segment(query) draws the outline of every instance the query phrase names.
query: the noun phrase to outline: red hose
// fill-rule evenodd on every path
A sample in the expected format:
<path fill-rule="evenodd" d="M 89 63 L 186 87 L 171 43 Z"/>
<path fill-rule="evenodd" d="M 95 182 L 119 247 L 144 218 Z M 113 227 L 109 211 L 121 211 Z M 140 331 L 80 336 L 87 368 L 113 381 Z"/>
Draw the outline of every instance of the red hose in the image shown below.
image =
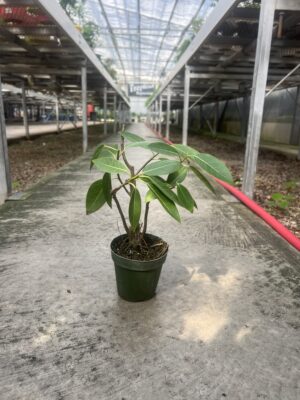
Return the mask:
<path fill-rule="evenodd" d="M 280 235 L 300 252 L 300 240 L 290 231 L 280 223 L 277 219 L 272 216 L 255 202 L 239 190 L 231 185 L 219 179 L 214 177 L 215 180 L 244 204 L 252 211 L 260 217 Z M 164 141 L 169 144 L 173 144 L 171 141 L 165 138 L 151 128 L 158 137 Z"/>

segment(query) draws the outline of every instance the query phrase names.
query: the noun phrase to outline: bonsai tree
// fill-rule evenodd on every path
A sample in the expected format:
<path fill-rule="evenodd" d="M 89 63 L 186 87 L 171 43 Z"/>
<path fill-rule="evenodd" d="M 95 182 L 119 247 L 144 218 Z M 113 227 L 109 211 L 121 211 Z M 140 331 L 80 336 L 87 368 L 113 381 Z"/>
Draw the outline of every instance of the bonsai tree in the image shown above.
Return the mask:
<path fill-rule="evenodd" d="M 135 134 L 123 131 L 121 135 L 121 144 L 101 144 L 94 153 L 91 160 L 91 168 L 95 167 L 103 174 L 102 178 L 96 181 L 90 186 L 86 198 L 86 209 L 87 215 L 96 212 L 106 204 L 111 207 L 115 204 L 121 218 L 125 234 L 117 238 L 112 243 L 112 253 L 126 259 L 142 261 L 149 261 L 158 259 L 164 256 L 168 249 L 168 244 L 161 239 L 147 233 L 149 210 L 152 202 L 157 201 L 170 216 L 180 223 L 181 219 L 179 211 L 180 207 L 185 209 L 192 213 L 197 206 L 196 202 L 187 187 L 183 184 L 188 174 L 192 173 L 214 193 L 214 188 L 208 175 L 214 176 L 224 181 L 232 183 L 231 173 L 223 163 L 212 155 L 201 153 L 190 147 L 180 144 L 170 145 L 160 141 L 150 142 Z M 127 155 L 127 149 L 142 148 L 149 151 L 149 158 L 141 167 L 137 168 L 129 162 Z M 122 189 L 128 198 L 124 205 L 124 196 L 120 202 L 119 194 Z M 141 196 L 140 185 L 145 185 L 147 189 L 146 196 Z M 133 276 L 127 281 L 133 285 Z M 125 268 L 129 269 L 127 261 Z M 134 287 L 140 284 L 139 280 Z M 129 296 L 120 295 L 125 298 Z"/>

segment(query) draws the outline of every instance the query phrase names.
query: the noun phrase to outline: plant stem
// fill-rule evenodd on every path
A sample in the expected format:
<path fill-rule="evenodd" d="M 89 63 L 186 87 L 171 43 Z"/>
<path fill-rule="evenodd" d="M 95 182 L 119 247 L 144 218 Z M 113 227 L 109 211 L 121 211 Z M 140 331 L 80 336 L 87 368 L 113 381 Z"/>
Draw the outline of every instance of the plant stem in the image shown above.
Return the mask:
<path fill-rule="evenodd" d="M 158 153 L 156 154 L 149 159 L 137 172 L 136 175 L 137 175 L 151 162 L 158 154 Z"/>
<path fill-rule="evenodd" d="M 122 220 L 123 225 L 125 230 L 128 235 L 129 235 L 130 232 L 126 222 L 125 217 L 123 213 L 122 209 L 118 200 L 115 193 L 113 194 L 112 195 L 112 196 L 115 202 L 117 207 Z"/>
<path fill-rule="evenodd" d="M 125 185 L 127 184 L 123 182 L 119 174 L 117 174 L 118 179 L 124 189 L 129 196 L 130 196 L 130 192 L 128 190 Z"/>
<path fill-rule="evenodd" d="M 144 221 L 142 234 L 143 236 L 145 235 L 147 230 L 148 216 L 149 212 L 150 202 L 149 202 L 147 203 L 146 204 L 144 217 Z"/>

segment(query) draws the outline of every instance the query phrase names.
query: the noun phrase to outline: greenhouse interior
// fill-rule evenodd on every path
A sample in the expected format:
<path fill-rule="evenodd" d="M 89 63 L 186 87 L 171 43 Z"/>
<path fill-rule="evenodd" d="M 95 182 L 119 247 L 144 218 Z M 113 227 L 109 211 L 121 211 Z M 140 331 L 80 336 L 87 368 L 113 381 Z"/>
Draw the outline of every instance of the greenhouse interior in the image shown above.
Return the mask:
<path fill-rule="evenodd" d="M 300 0 L 0 0 L 0 284 L 0 400 L 238 400 L 243 399 L 300 400 L 300 19 Z"/>

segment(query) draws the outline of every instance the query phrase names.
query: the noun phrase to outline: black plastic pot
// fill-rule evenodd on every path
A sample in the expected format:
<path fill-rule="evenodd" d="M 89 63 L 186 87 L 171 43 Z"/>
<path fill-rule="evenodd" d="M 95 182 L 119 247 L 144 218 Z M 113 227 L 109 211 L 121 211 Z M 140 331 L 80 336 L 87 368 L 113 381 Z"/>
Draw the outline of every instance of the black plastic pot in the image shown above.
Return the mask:
<path fill-rule="evenodd" d="M 161 257 L 157 259 L 149 261 L 141 261 L 125 258 L 115 253 L 113 249 L 116 242 L 127 235 L 122 235 L 115 238 L 111 243 L 111 252 L 115 267 L 118 295 L 125 300 L 133 302 L 145 301 L 154 297 L 159 279 L 162 267 L 166 259 L 168 251 Z M 158 239 L 156 236 L 148 234 L 148 236 Z"/>

